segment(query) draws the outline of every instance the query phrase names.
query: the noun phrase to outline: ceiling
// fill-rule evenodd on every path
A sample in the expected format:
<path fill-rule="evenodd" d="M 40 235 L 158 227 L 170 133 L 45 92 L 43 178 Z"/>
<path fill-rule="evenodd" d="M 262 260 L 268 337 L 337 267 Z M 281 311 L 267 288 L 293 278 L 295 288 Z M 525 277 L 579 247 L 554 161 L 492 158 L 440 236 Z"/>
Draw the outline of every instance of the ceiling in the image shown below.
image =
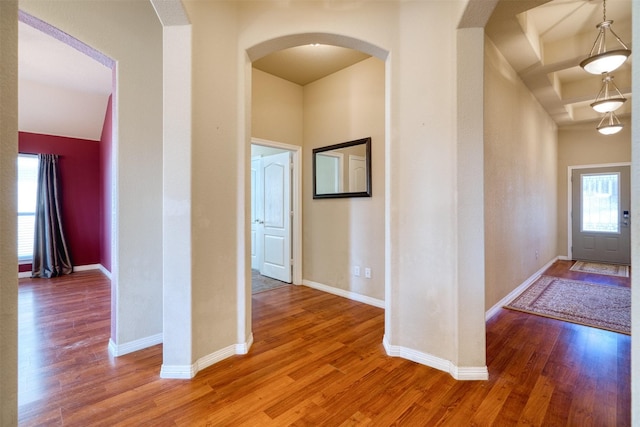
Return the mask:
<path fill-rule="evenodd" d="M 579 63 L 588 56 L 597 36 L 596 25 L 603 20 L 603 0 L 524 0 L 518 1 L 500 0 L 495 9 L 485 29 L 488 36 L 495 44 L 541 104 L 559 126 L 595 126 L 601 117 L 589 105 L 596 97 L 602 85 L 602 78 L 588 73 L 579 67 Z M 614 21 L 612 28 L 631 50 L 631 0 L 608 0 L 606 4 L 606 19 Z M 621 68 L 613 72 L 614 82 L 628 100 L 631 96 L 631 60 L 627 61 Z M 631 102 L 627 101 L 616 113 L 623 123 L 631 114 Z M 609 36 L 607 46 L 611 51 L 616 40 Z"/>
<path fill-rule="evenodd" d="M 19 22 L 19 74 L 21 80 L 35 81 L 40 83 L 83 92 L 96 93 L 109 95 L 112 90 L 112 74 L 111 70 L 87 55 L 39 30 L 34 28 L 23 22 Z"/>
<path fill-rule="evenodd" d="M 253 67 L 260 70 L 292 82 L 302 86 L 327 76 L 370 57 L 371 56 L 359 51 L 341 47 L 321 44 L 314 44 L 290 48 L 274 52 L 253 62 Z"/>
<path fill-rule="evenodd" d="M 113 81 L 112 70 L 86 54 L 23 22 L 18 22 L 18 61 L 19 83 L 18 92 L 19 110 L 18 118 L 20 131 L 77 138 L 95 141 L 100 139 L 104 122 L 108 99 L 112 91 Z"/>
<path fill-rule="evenodd" d="M 602 78 L 585 73 L 577 64 L 586 57 L 597 35 L 596 24 L 602 21 L 602 0 L 499 0 L 486 28 L 486 32 L 537 99 L 559 126 L 592 125 L 601 118 L 589 106 L 600 89 Z M 113 71 L 88 56 L 23 23 L 19 23 L 19 75 L 21 81 L 32 81 L 42 85 L 55 86 L 66 90 L 106 97 L 111 93 Z M 275 52 L 254 62 L 253 67 L 303 86 L 367 58 L 368 54 L 340 47 L 324 45 L 306 45 Z M 612 28 L 631 49 L 631 0 L 607 0 L 607 18 L 614 21 Z M 631 60 L 614 73 L 616 85 L 629 100 L 631 95 Z M 631 102 L 627 102 L 616 114 L 624 121 L 630 116 Z M 21 108 L 21 114 L 29 114 L 29 108 Z"/>
<path fill-rule="evenodd" d="M 601 88 L 601 77 L 590 75 L 579 67 L 579 63 L 588 55 L 597 35 L 596 25 L 603 20 L 603 0 L 499 0 L 485 31 L 558 126 L 594 126 L 602 117 L 589 106 Z M 276 52 L 254 62 L 253 67 L 301 85 L 309 83 L 369 57 L 357 51 L 325 45 L 307 45 Z M 607 0 L 607 19 L 614 20 L 612 28 L 631 49 L 631 0 Z M 631 115 L 631 60 L 613 74 L 615 83 L 628 100 L 616 113 L 623 120 Z"/>

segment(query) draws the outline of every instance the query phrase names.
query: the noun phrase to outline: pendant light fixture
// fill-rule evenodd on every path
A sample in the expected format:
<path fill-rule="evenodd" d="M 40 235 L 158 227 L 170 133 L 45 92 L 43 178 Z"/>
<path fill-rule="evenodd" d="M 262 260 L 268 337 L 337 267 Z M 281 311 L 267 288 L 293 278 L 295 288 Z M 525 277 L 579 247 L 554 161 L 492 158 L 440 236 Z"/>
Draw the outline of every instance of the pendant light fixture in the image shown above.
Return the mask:
<path fill-rule="evenodd" d="M 622 65 L 631 53 L 630 49 L 627 46 L 617 35 L 611 27 L 613 20 L 606 20 L 606 0 L 603 0 L 603 21 L 595 26 L 599 31 L 593 46 L 588 57 L 579 64 L 584 70 L 592 74 L 610 73 Z M 622 48 L 607 51 L 606 40 L 608 30 L 615 38 Z"/>
<path fill-rule="evenodd" d="M 600 133 L 604 135 L 610 135 L 615 134 L 622 130 L 623 126 L 613 111 L 610 111 L 604 115 L 597 128 Z"/>
<path fill-rule="evenodd" d="M 597 112 L 602 113 L 606 113 L 614 111 L 621 107 L 626 100 L 613 81 L 613 77 L 606 73 L 603 78 L 603 85 L 595 100 L 589 105 Z"/>

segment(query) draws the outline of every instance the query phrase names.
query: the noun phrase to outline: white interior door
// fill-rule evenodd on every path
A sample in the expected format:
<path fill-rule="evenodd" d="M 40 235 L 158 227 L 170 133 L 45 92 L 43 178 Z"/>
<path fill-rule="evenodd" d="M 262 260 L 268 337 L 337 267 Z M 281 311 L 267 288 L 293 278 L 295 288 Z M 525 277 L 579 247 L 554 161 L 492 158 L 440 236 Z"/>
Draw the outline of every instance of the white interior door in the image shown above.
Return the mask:
<path fill-rule="evenodd" d="M 262 214 L 263 208 L 261 203 L 262 197 L 261 190 L 262 186 L 261 173 L 261 158 L 253 158 L 251 164 L 251 268 L 256 270 L 260 269 L 261 247 L 260 243 L 262 238 L 258 236 L 258 232 L 262 229 L 259 226 L 259 222 L 262 221 Z"/>
<path fill-rule="evenodd" d="M 366 164 L 365 157 L 354 155 L 349 155 L 349 192 L 363 192 L 367 191 L 367 184 L 366 180 L 367 176 L 366 171 Z"/>
<path fill-rule="evenodd" d="M 339 153 L 332 151 L 325 152 L 316 154 L 316 194 L 328 194 L 343 193 L 343 183 L 344 179 L 343 174 L 343 153 Z"/>
<path fill-rule="evenodd" d="M 261 202 L 263 207 L 263 217 L 258 223 L 258 235 L 261 239 L 262 253 L 260 268 L 260 274 L 291 284 L 291 168 L 290 151 L 285 153 L 262 157 L 261 172 L 263 195 Z"/>
<path fill-rule="evenodd" d="M 582 169 L 573 169 L 572 176 L 572 254 L 573 259 L 580 260 L 624 264 L 630 265 L 630 166 L 615 166 L 609 167 Z"/>

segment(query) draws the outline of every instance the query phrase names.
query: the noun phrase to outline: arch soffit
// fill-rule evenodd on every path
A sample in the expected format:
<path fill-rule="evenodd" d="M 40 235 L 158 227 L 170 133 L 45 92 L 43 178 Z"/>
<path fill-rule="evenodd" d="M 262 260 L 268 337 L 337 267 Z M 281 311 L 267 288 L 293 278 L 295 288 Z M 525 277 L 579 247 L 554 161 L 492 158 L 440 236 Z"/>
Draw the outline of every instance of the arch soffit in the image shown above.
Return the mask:
<path fill-rule="evenodd" d="M 247 49 L 248 56 L 251 62 L 255 61 L 273 52 L 293 47 L 315 43 L 325 44 L 358 50 L 385 61 L 388 55 L 388 51 L 370 43 L 362 40 L 347 36 L 336 34 L 315 32 L 317 33 L 306 33 L 294 34 L 275 38 L 257 44 Z"/>

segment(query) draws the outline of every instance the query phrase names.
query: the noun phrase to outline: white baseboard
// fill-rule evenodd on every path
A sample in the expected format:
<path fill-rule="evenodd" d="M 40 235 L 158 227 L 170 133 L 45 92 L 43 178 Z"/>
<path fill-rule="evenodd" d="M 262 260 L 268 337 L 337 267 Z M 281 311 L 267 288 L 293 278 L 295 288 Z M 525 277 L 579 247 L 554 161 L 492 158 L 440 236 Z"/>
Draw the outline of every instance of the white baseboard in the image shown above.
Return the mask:
<path fill-rule="evenodd" d="M 202 357 L 197 360 L 194 364 L 188 365 L 169 365 L 163 364 L 161 368 L 160 377 L 167 379 L 192 379 L 199 371 L 236 354 L 247 354 L 253 342 L 253 336 L 251 333 L 245 343 L 234 344 Z"/>
<path fill-rule="evenodd" d="M 385 307 L 385 302 L 382 300 L 374 298 L 368 296 L 337 288 L 326 285 L 309 280 L 303 279 L 302 282 L 303 285 L 325 292 L 349 299 L 384 309 Z"/>
<path fill-rule="evenodd" d="M 252 333 L 251 332 L 245 343 L 240 343 L 235 345 L 235 354 L 241 355 L 246 354 L 248 353 L 253 343 L 254 338 Z"/>
<path fill-rule="evenodd" d="M 90 265 L 86 265 L 74 266 L 73 269 L 75 271 L 84 271 L 95 270 L 99 270 L 101 266 L 101 264 L 88 264 Z"/>
<path fill-rule="evenodd" d="M 197 372 L 195 369 L 195 365 L 170 365 L 162 364 L 160 374 L 160 378 L 167 379 L 192 379 Z"/>
<path fill-rule="evenodd" d="M 118 357 L 127 354 L 137 351 L 159 344 L 163 343 L 163 333 L 158 334 L 142 338 L 137 340 L 122 344 L 115 344 L 111 338 L 109 341 L 109 347 L 108 345 L 109 354 L 114 357 Z"/>
<path fill-rule="evenodd" d="M 88 265 L 74 266 L 73 269 L 75 271 L 80 271 L 99 270 L 106 276 L 111 280 L 111 272 L 104 267 L 100 264 L 90 264 Z M 26 272 L 18 272 L 18 278 L 26 278 L 31 277 L 31 270 Z"/>
<path fill-rule="evenodd" d="M 99 268 L 98 268 L 107 278 L 111 280 L 111 272 L 104 267 L 103 265 L 99 264 L 98 263 Z"/>
<path fill-rule="evenodd" d="M 557 256 L 542 267 L 532 275 L 516 288 L 490 308 L 485 314 L 485 320 L 487 321 L 496 314 L 502 307 L 510 302 L 526 289 L 529 286 L 551 266 L 555 262 L 560 259 L 566 259 L 566 257 Z"/>
<path fill-rule="evenodd" d="M 488 380 L 489 376 L 487 367 L 459 367 L 452 363 L 451 361 L 412 349 L 400 346 L 393 345 L 389 343 L 386 334 L 383 338 L 383 345 L 388 355 L 395 357 L 399 357 L 449 373 L 455 380 Z"/>
<path fill-rule="evenodd" d="M 74 271 L 82 271 L 95 270 L 99 270 L 106 276 L 110 279 L 111 279 L 111 272 L 105 268 L 102 264 L 89 264 L 91 265 L 74 266 Z"/>

